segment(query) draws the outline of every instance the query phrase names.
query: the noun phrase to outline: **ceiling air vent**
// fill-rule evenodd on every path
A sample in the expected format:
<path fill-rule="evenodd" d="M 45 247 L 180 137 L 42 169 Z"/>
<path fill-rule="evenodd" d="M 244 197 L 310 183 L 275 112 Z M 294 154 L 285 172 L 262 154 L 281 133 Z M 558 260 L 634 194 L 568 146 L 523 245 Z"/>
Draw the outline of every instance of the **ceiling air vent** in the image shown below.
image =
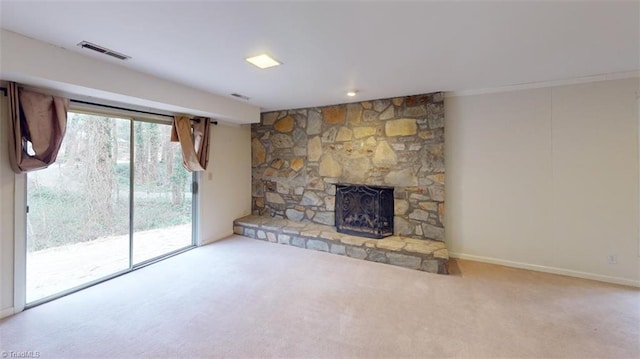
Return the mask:
<path fill-rule="evenodd" d="M 126 60 L 131 58 L 131 57 L 106 48 L 92 43 L 87 41 L 83 41 L 77 44 L 82 48 L 87 49 L 103 54 L 116 58 L 120 60 Z"/>
<path fill-rule="evenodd" d="M 232 93 L 231 96 L 245 100 L 247 100 L 247 102 L 250 98 L 246 96 L 240 94 L 234 93 Z"/>

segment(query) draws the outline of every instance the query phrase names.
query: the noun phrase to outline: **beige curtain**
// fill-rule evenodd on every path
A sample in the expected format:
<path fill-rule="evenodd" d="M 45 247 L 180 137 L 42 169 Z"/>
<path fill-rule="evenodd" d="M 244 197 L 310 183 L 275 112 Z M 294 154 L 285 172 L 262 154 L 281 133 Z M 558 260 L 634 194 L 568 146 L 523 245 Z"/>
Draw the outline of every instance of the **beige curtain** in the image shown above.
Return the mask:
<path fill-rule="evenodd" d="M 9 137 L 10 149 L 9 153 L 11 166 L 14 172 L 21 173 L 46 168 L 55 161 L 65 133 L 69 100 L 64 98 L 27 91 L 19 89 L 16 83 L 10 83 L 8 87 L 8 96 L 10 104 Z"/>
<path fill-rule="evenodd" d="M 171 142 L 180 142 L 183 158 L 183 165 L 189 171 L 205 171 L 208 163 L 209 147 L 209 137 L 210 119 L 206 118 L 197 118 L 192 122 L 190 118 L 183 116 L 175 116 L 172 128 Z"/>

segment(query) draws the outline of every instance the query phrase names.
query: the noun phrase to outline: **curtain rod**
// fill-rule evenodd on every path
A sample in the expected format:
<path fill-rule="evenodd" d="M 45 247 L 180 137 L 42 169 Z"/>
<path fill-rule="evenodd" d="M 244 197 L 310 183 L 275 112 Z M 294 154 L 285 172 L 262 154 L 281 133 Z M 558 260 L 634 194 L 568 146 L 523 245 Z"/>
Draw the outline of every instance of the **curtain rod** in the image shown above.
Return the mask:
<path fill-rule="evenodd" d="M 115 106 L 101 104 L 78 100 L 70 99 L 70 102 L 88 105 L 103 107 L 112 109 L 128 111 L 141 113 L 146 114 L 166 117 L 173 118 L 174 116 L 164 114 L 132 109 Z M 7 89 L 4 87 L 0 87 L 0 93 L 1 91 L 5 97 L 7 94 Z M 211 122 L 213 125 L 217 125 L 219 121 L 212 120 Z M 199 119 L 194 119 L 193 121 L 199 122 Z"/>
<path fill-rule="evenodd" d="M 135 112 L 152 115 L 174 118 L 174 117 L 175 116 L 158 113 L 139 110 L 135 110 L 121 107 L 101 104 L 84 101 L 77 100 L 71 99 L 70 102 L 76 103 L 96 106 L 108 108 L 112 109 L 128 111 Z M 218 122 L 219 121 L 212 120 L 211 123 L 217 126 Z M 194 119 L 192 120 L 199 123 L 199 119 Z"/>

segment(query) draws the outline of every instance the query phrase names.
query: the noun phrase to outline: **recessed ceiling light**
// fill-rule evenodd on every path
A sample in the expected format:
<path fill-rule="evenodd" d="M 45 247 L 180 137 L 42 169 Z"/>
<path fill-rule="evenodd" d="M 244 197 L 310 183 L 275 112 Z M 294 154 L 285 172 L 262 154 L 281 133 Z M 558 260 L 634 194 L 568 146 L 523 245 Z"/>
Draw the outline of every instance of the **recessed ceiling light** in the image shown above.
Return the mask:
<path fill-rule="evenodd" d="M 246 61 L 260 68 L 260 69 L 264 69 L 280 65 L 281 63 L 266 54 L 262 54 L 252 57 L 246 58 Z"/>
<path fill-rule="evenodd" d="M 347 96 L 352 97 L 356 96 L 357 92 L 357 91 L 354 90 L 352 91 L 347 92 Z"/>

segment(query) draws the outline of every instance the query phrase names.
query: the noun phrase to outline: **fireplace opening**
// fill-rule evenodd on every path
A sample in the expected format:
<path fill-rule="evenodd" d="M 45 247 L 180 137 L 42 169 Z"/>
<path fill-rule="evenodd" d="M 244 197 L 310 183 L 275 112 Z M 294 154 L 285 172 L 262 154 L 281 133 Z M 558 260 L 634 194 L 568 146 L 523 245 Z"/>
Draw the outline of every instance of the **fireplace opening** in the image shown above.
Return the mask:
<path fill-rule="evenodd" d="M 393 235 L 394 206 L 393 187 L 373 186 L 345 184 L 336 184 L 335 221 L 337 232 L 378 239 Z"/>

